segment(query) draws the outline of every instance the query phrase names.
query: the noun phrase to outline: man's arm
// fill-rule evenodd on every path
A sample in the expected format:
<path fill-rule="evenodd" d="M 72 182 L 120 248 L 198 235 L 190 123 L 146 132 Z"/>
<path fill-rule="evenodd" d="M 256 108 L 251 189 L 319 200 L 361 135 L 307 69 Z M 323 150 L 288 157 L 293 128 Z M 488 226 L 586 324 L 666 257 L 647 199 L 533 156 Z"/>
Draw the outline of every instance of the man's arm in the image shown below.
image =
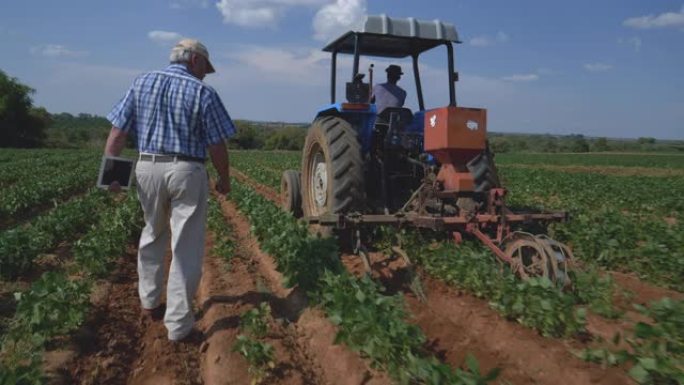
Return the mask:
<path fill-rule="evenodd" d="M 209 146 L 208 149 L 212 163 L 219 176 L 216 186 L 219 193 L 226 194 L 231 191 L 230 181 L 229 158 L 227 148 L 224 141 Z"/>
<path fill-rule="evenodd" d="M 115 126 L 112 126 L 106 143 L 105 150 L 105 155 L 110 156 L 119 156 L 125 146 L 127 134 L 128 133 L 124 131 Z"/>

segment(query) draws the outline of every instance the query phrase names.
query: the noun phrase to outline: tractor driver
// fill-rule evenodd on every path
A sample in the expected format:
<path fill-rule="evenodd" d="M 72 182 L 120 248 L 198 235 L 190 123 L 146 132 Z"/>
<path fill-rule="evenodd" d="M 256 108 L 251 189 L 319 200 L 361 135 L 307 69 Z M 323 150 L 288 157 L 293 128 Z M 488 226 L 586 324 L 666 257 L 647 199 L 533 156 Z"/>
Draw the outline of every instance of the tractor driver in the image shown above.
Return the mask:
<path fill-rule="evenodd" d="M 397 83 L 403 73 L 401 68 L 399 65 L 391 64 L 386 68 L 387 78 L 387 82 L 374 86 L 371 99 L 371 103 L 375 103 L 379 115 L 383 110 L 388 107 L 403 107 L 407 93 Z"/>

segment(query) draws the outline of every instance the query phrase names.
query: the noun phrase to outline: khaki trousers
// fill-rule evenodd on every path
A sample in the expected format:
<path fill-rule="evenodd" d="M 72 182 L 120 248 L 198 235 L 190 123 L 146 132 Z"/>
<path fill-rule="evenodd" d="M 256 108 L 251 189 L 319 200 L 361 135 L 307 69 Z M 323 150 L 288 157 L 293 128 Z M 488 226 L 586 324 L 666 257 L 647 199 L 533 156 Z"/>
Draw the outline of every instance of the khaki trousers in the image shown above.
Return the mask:
<path fill-rule="evenodd" d="M 205 165 L 199 162 L 177 161 L 166 162 L 144 161 L 140 160 L 136 166 L 137 190 L 144 214 L 145 224 L 140 239 L 138 256 L 139 293 L 143 309 L 152 309 L 160 305 L 163 284 L 164 260 L 170 234 L 172 257 L 168 278 L 166 296 L 167 305 L 164 320 L 169 340 L 179 340 L 186 336 L 191 330 L 195 322 L 192 304 L 201 276 L 206 224 L 208 189 L 208 178 Z"/>

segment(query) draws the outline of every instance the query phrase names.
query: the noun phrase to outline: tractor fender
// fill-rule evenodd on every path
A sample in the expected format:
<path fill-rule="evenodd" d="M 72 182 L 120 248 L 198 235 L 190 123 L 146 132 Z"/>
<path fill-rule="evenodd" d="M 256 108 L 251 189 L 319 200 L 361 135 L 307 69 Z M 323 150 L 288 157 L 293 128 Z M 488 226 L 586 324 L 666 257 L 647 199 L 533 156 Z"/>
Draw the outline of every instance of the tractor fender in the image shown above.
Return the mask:
<path fill-rule="evenodd" d="M 345 108 L 345 105 L 352 105 L 347 103 L 334 103 L 321 108 L 315 116 L 314 121 L 320 117 L 335 116 L 347 121 L 357 133 L 361 144 L 363 154 L 370 152 L 372 137 L 372 132 L 377 116 L 376 108 L 374 104 L 368 104 L 368 109 L 357 109 L 359 108 L 349 109 Z"/>

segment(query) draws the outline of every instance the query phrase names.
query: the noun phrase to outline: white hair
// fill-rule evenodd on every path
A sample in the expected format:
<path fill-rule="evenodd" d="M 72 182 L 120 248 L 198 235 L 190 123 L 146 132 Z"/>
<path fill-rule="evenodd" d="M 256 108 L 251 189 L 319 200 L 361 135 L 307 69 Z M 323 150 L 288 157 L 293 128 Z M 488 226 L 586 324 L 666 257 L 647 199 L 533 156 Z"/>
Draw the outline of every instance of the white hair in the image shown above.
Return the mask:
<path fill-rule="evenodd" d="M 193 51 L 186 49 L 181 48 L 181 49 L 174 48 L 171 52 L 170 57 L 170 62 L 173 64 L 181 63 L 182 64 L 186 64 L 190 63 Z"/>

